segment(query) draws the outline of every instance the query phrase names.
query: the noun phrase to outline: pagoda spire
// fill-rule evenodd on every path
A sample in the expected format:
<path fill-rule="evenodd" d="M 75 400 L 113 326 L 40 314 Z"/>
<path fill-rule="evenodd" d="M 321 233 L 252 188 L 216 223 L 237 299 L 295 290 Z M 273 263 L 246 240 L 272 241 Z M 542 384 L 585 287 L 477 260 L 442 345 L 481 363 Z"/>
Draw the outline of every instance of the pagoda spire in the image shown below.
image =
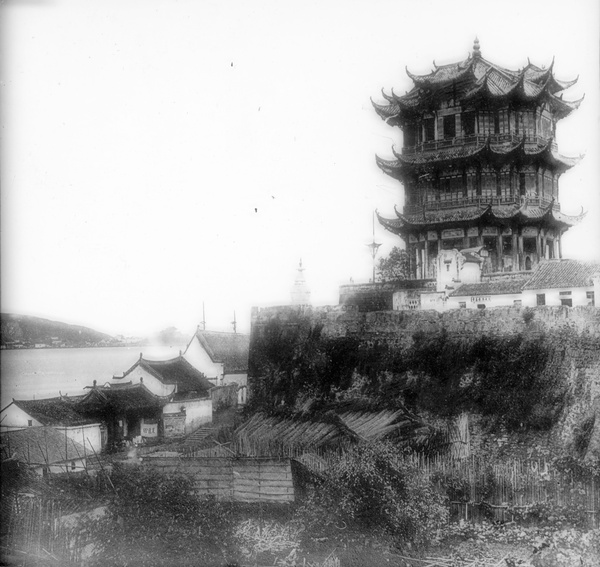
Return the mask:
<path fill-rule="evenodd" d="M 481 57 L 480 44 L 478 37 L 475 37 L 474 43 L 473 46 L 473 57 Z"/>
<path fill-rule="evenodd" d="M 292 305 L 310 305 L 310 291 L 308 287 L 303 273 L 305 269 L 303 268 L 302 259 L 300 259 L 296 277 L 293 286 L 291 293 Z"/>

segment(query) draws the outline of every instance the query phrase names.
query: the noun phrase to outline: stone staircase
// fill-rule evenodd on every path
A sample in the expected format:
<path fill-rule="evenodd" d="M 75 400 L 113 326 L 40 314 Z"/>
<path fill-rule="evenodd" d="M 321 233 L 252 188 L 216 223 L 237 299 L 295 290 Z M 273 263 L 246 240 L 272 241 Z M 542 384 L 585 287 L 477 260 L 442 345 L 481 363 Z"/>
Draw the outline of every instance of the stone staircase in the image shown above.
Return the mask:
<path fill-rule="evenodd" d="M 210 426 L 201 426 L 188 436 L 186 437 L 184 442 L 184 446 L 198 446 L 202 444 L 215 430 Z"/>

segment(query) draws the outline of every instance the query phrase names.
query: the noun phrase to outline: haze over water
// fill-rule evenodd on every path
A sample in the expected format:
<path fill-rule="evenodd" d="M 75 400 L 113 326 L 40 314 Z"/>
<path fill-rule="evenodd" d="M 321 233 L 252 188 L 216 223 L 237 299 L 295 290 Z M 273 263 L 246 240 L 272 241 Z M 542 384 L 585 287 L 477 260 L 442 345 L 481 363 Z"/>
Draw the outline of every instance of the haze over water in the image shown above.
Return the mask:
<path fill-rule="evenodd" d="M 95 348 L 37 349 L 3 350 L 0 359 L 1 393 L 1 406 L 5 408 L 13 399 L 36 399 L 56 397 L 59 393 L 73 395 L 84 393 L 85 386 L 91 386 L 95 379 L 99 386 L 109 381 L 115 375 L 120 376 L 136 362 L 141 352 L 149 359 L 169 359 L 177 356 L 180 350 L 186 349 L 184 344 L 175 346 L 146 346 Z"/>

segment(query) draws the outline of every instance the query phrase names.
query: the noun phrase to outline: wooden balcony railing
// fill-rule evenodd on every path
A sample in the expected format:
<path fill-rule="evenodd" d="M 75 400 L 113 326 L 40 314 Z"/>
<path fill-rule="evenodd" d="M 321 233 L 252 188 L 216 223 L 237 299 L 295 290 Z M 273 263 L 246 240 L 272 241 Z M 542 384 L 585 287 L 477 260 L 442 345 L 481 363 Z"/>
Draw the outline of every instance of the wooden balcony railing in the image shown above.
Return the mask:
<path fill-rule="evenodd" d="M 523 138 L 523 134 L 493 134 L 487 135 L 478 134 L 474 135 L 428 141 L 414 146 L 402 147 L 402 154 L 406 155 L 410 155 L 423 152 L 434 151 L 441 149 L 464 146 L 480 145 L 485 143 L 489 137 L 491 145 L 512 145 L 520 142 Z M 530 148 L 544 146 L 548 143 L 549 139 L 538 136 L 527 136 L 525 139 L 525 145 Z M 553 151 L 557 151 L 557 144 L 553 141 L 551 146 Z"/>
<path fill-rule="evenodd" d="M 492 206 L 507 205 L 513 204 L 546 207 L 552 202 L 550 198 L 545 197 L 533 198 L 507 197 L 485 197 L 479 196 L 471 198 L 465 198 L 435 201 L 429 201 L 423 204 L 409 205 L 405 205 L 403 210 L 404 214 L 418 214 L 423 212 L 465 208 L 466 207 L 484 207 L 491 204 Z M 553 205 L 553 210 L 560 211 L 560 204 L 555 201 Z"/>

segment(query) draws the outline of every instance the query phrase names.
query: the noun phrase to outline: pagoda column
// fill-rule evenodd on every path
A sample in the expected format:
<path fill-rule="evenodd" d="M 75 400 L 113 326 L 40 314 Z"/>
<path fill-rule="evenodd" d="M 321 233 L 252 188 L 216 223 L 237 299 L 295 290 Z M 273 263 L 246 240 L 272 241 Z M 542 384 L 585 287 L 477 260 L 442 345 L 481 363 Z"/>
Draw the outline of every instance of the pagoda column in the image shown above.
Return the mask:
<path fill-rule="evenodd" d="M 522 234 L 518 234 L 518 259 L 519 271 L 522 271 L 524 268 L 524 253 L 523 238 Z"/>
<path fill-rule="evenodd" d="M 424 249 L 424 261 L 423 278 L 427 278 L 429 274 L 428 251 L 428 243 L 426 239 L 423 243 Z"/>
<path fill-rule="evenodd" d="M 497 261 L 496 271 L 502 271 L 503 265 L 503 238 L 501 234 L 499 234 L 496 239 L 496 243 Z M 502 229 L 498 228 L 499 232 Z"/>
<path fill-rule="evenodd" d="M 541 237 L 543 254 L 541 258 L 548 259 L 547 240 L 545 234 L 542 234 L 542 239 Z"/>
<path fill-rule="evenodd" d="M 541 231 L 538 231 L 537 235 L 536 236 L 536 251 L 538 259 L 538 262 L 542 257 L 542 246 L 541 235 Z"/>
<path fill-rule="evenodd" d="M 556 240 L 557 238 L 558 252 L 558 258 L 561 259 L 562 259 L 562 237 L 561 239 L 562 233 L 557 233 Z"/>
<path fill-rule="evenodd" d="M 517 229 L 514 227 L 512 237 L 512 259 L 513 271 L 519 271 L 519 263 L 518 242 Z"/>

